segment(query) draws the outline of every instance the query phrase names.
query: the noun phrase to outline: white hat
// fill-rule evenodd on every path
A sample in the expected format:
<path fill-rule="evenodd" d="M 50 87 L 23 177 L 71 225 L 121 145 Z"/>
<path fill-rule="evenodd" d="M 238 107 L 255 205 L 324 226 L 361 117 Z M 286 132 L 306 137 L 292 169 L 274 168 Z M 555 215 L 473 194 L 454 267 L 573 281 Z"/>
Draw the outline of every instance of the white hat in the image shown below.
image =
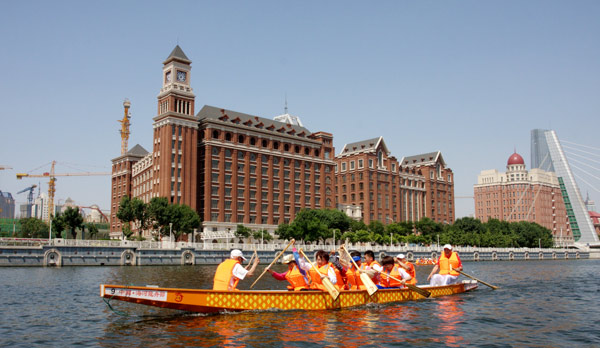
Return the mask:
<path fill-rule="evenodd" d="M 245 261 L 247 260 L 243 255 L 242 251 L 238 249 L 235 249 L 231 251 L 230 257 L 233 258 L 240 257 Z"/>
<path fill-rule="evenodd" d="M 397 257 L 399 259 L 404 259 L 407 257 L 403 254 L 398 254 Z"/>
<path fill-rule="evenodd" d="M 283 257 L 282 262 L 284 264 L 289 264 L 291 262 L 295 261 L 294 256 L 293 254 L 288 254 Z"/>
<path fill-rule="evenodd" d="M 447 249 L 452 250 L 452 246 L 449 244 L 445 244 L 443 247 L 443 249 Z"/>

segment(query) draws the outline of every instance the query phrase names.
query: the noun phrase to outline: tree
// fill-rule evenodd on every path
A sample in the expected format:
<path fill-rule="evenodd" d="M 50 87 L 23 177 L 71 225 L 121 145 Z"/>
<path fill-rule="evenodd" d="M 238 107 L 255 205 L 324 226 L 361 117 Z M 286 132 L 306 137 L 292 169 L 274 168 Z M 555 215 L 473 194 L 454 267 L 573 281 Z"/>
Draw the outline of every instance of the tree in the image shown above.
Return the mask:
<path fill-rule="evenodd" d="M 382 222 L 375 220 L 369 224 L 369 230 L 374 233 L 381 236 L 385 235 L 385 227 Z"/>
<path fill-rule="evenodd" d="M 169 207 L 170 205 L 168 199 L 164 197 L 155 197 L 150 200 L 148 208 L 149 217 L 152 222 L 153 228 L 157 229 L 160 235 L 164 235 L 164 233 L 169 224 L 171 218 L 169 214 Z"/>
<path fill-rule="evenodd" d="M 65 211 L 63 215 L 64 221 L 67 227 L 70 229 L 73 239 L 76 239 L 77 235 L 76 228 L 83 228 L 83 218 L 78 208 L 68 207 Z"/>
<path fill-rule="evenodd" d="M 422 235 L 430 238 L 430 240 L 434 236 L 441 233 L 443 229 L 441 224 L 437 223 L 428 217 L 424 217 L 419 221 L 415 223 L 415 227 L 417 231 Z"/>
<path fill-rule="evenodd" d="M 97 226 L 93 223 L 88 223 L 86 225 L 89 232 L 90 236 L 91 239 L 95 239 L 99 231 Z"/>
<path fill-rule="evenodd" d="M 302 238 L 307 241 L 317 241 L 326 239 L 329 234 L 329 229 L 327 224 L 322 219 L 323 216 L 316 209 L 301 209 L 292 223 L 295 230 L 302 232 Z"/>
<path fill-rule="evenodd" d="M 135 220 L 132 204 L 129 196 L 123 196 L 120 202 L 118 211 L 116 215 L 119 220 L 123 223 L 122 228 L 123 234 L 128 238 L 132 233 L 130 223 Z"/>
<path fill-rule="evenodd" d="M 241 224 L 238 224 L 237 227 L 236 231 L 234 233 L 236 237 L 241 238 L 248 238 L 252 234 L 252 230 L 249 228 L 248 228 Z"/>
<path fill-rule="evenodd" d="M 19 222 L 21 226 L 21 231 L 19 235 L 20 237 L 29 238 L 48 238 L 48 226 L 46 223 L 39 219 L 31 217 L 32 218 L 20 218 Z"/>
<path fill-rule="evenodd" d="M 270 233 L 266 230 L 261 230 L 255 231 L 252 233 L 252 237 L 256 240 L 258 241 L 259 240 L 268 242 L 272 240 L 273 238 Z"/>
<path fill-rule="evenodd" d="M 62 238 L 62 232 L 66 230 L 67 226 L 64 220 L 64 216 L 59 213 L 51 220 L 52 231 L 58 238 Z"/>
<path fill-rule="evenodd" d="M 148 211 L 148 207 L 141 199 L 137 198 L 133 198 L 130 202 L 132 214 L 138 230 L 139 236 L 141 239 L 143 230 L 147 229 L 149 225 L 150 221 L 150 216 Z"/>
<path fill-rule="evenodd" d="M 302 240 L 303 236 L 301 232 L 296 229 L 295 225 L 292 225 L 284 223 L 280 224 L 275 232 L 275 234 L 277 234 L 280 239 L 285 240 L 292 240 L 290 239 Z"/>
<path fill-rule="evenodd" d="M 168 210 L 168 214 L 173 225 L 172 227 L 176 242 L 181 235 L 191 233 L 194 229 L 199 227 L 201 223 L 201 220 L 197 212 L 193 210 L 188 206 L 184 204 L 174 204 L 169 206 Z M 166 232 L 170 234 L 170 231 Z"/>

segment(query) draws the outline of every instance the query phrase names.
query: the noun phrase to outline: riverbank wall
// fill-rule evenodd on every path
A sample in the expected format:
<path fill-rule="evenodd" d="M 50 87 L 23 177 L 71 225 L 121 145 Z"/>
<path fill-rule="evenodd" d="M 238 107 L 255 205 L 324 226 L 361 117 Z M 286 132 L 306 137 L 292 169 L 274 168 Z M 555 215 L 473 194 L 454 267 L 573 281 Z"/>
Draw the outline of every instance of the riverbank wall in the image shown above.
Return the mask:
<path fill-rule="evenodd" d="M 145 266 L 168 265 L 215 265 L 228 258 L 231 249 L 241 249 L 248 260 L 255 249 L 262 264 L 269 264 L 286 245 L 275 243 L 266 245 L 254 244 L 220 243 L 171 243 L 116 241 L 91 241 L 61 240 L 20 243 L 16 242 L 11 243 L 6 240 L 0 240 L 0 267 L 51 267 L 74 266 Z M 543 248 L 495 248 L 455 247 L 463 261 L 516 261 L 539 260 L 572 260 L 594 258 L 589 252 L 576 249 L 558 248 L 549 249 Z M 395 256 L 400 253 L 405 254 L 408 260 L 427 259 L 437 259 L 441 250 L 436 246 L 396 246 L 348 245 L 346 249 L 362 251 L 373 250 L 377 258 L 381 259 L 385 255 Z M 322 249 L 332 249 L 332 245 L 296 245 L 307 253 Z"/>

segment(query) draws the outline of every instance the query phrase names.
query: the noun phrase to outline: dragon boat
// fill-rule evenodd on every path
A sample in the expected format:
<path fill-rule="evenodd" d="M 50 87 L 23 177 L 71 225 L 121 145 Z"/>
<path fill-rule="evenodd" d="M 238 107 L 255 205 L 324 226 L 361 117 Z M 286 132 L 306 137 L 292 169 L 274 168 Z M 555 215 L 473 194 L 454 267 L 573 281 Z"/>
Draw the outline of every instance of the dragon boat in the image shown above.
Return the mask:
<path fill-rule="evenodd" d="M 372 303 L 377 304 L 393 303 L 426 299 L 422 295 L 408 288 L 396 289 L 380 289 L 371 296 L 366 290 L 355 290 L 341 291 L 338 297 L 334 300 L 327 292 L 321 291 L 250 290 L 228 291 L 221 291 L 197 289 L 164 288 L 152 286 L 131 286 L 100 284 L 100 296 L 107 299 L 123 301 L 157 307 L 202 313 L 235 312 L 253 310 L 321 310 L 340 309 L 364 305 Z M 431 294 L 430 298 L 458 294 L 473 290 L 478 287 L 477 281 L 466 280 L 460 283 L 444 286 L 422 286 L 421 289 L 427 289 Z"/>

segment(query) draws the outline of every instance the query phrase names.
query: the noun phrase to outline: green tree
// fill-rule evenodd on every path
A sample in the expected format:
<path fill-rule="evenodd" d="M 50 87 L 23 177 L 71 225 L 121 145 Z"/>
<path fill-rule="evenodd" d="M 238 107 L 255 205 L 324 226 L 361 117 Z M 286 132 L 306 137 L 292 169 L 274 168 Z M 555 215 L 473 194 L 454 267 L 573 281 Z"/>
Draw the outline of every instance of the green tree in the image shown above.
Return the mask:
<path fill-rule="evenodd" d="M 271 241 L 273 238 L 271 234 L 266 230 L 257 230 L 259 231 L 254 231 L 252 232 L 252 236 L 254 240 L 258 241 L 263 240 L 261 241 L 267 242 Z"/>
<path fill-rule="evenodd" d="M 238 224 L 237 227 L 236 231 L 234 233 L 237 238 L 246 238 L 250 237 L 253 231 L 250 228 L 246 227 L 242 224 Z"/>
<path fill-rule="evenodd" d="M 167 198 L 163 197 L 155 197 L 150 200 L 148 207 L 149 217 L 152 222 L 152 227 L 158 231 L 160 235 L 164 235 L 168 233 L 167 229 L 171 220 L 169 213 L 170 212 L 169 208 L 170 204 Z"/>
<path fill-rule="evenodd" d="M 279 239 L 286 240 L 296 239 L 297 241 L 303 240 L 304 236 L 303 237 L 302 231 L 298 230 L 295 225 L 292 225 L 284 223 L 280 224 L 275 232 L 278 235 Z"/>
<path fill-rule="evenodd" d="M 58 213 L 55 217 L 53 217 L 51 221 L 52 231 L 55 236 L 59 238 L 62 238 L 62 232 L 66 230 L 67 226 L 67 225 L 62 214 Z"/>
<path fill-rule="evenodd" d="M 192 209 L 188 206 L 184 204 L 174 204 L 169 206 L 168 213 L 171 219 L 173 226 L 172 226 L 174 237 L 177 242 L 183 234 L 188 234 L 200 226 L 201 220 L 197 212 Z M 171 231 L 167 231 L 167 235 L 168 233 Z"/>
<path fill-rule="evenodd" d="M 357 221 L 355 220 L 351 220 L 350 225 L 350 230 L 356 232 L 362 230 L 368 230 L 368 226 L 361 220 Z"/>
<path fill-rule="evenodd" d="M 99 231 L 97 226 L 93 223 L 88 223 L 86 225 L 90 235 L 91 240 L 92 239 L 96 239 L 96 235 L 97 236 Z"/>
<path fill-rule="evenodd" d="M 150 215 L 148 209 L 148 205 L 144 203 L 141 199 L 137 198 L 133 198 L 130 202 L 132 212 L 134 220 L 136 224 L 139 235 L 141 239 L 143 231 L 149 227 L 150 223 Z"/>
<path fill-rule="evenodd" d="M 31 217 L 32 218 L 21 218 L 19 221 L 21 226 L 21 230 L 18 236 L 25 238 L 48 238 L 49 229 L 47 224 L 43 221 L 39 219 Z"/>
<path fill-rule="evenodd" d="M 76 240 L 77 234 L 77 228 L 83 228 L 83 218 L 78 208 L 68 207 L 65 211 L 63 215 L 64 221 L 66 225 L 71 232 L 72 238 Z"/>
<path fill-rule="evenodd" d="M 135 217 L 130 197 L 128 196 L 123 196 L 120 202 L 118 210 L 116 215 L 119 220 L 123 223 L 122 231 L 126 238 L 129 238 L 132 233 L 130 224 L 135 220 Z"/>
<path fill-rule="evenodd" d="M 382 222 L 375 220 L 370 222 L 368 229 L 372 232 L 378 235 L 382 235 L 381 236 L 385 235 L 385 227 Z"/>

